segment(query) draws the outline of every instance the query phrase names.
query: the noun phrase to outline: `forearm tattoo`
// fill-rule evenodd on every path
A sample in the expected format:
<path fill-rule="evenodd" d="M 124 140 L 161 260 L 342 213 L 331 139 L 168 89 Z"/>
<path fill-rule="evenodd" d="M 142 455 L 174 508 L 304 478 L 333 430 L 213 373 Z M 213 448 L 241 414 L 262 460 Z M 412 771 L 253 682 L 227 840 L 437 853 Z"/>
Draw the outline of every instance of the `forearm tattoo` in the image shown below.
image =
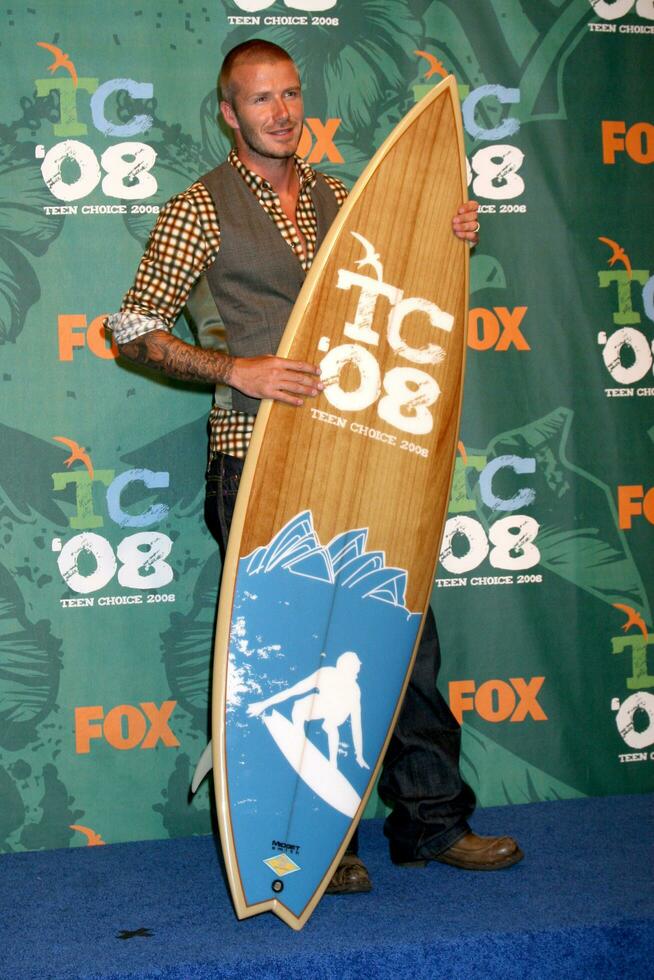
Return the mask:
<path fill-rule="evenodd" d="M 172 377 L 183 380 L 229 384 L 234 364 L 234 358 L 221 352 L 199 348 L 186 343 L 173 336 L 162 331 L 153 331 L 120 346 L 120 351 L 127 359 Z"/>

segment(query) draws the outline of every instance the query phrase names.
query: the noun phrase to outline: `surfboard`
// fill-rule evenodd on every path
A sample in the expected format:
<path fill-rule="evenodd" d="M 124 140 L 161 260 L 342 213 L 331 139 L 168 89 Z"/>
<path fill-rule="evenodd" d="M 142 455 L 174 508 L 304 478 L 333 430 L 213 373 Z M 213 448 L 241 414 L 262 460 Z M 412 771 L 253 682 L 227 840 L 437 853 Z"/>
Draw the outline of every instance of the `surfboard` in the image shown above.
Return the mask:
<path fill-rule="evenodd" d="M 280 355 L 320 364 L 325 391 L 298 409 L 278 402 L 262 402 L 244 469 L 223 572 L 214 655 L 212 739 L 217 812 L 225 864 L 236 913 L 241 919 L 270 910 L 295 929 L 303 927 L 325 890 L 374 785 L 408 679 L 431 592 L 447 508 L 460 411 L 467 320 L 468 246 L 453 235 L 450 220 L 467 196 L 463 137 L 455 79 L 449 76 L 413 108 L 382 145 L 357 182 L 316 256 L 281 341 Z M 206 756 L 195 777 L 197 782 L 209 764 Z"/>

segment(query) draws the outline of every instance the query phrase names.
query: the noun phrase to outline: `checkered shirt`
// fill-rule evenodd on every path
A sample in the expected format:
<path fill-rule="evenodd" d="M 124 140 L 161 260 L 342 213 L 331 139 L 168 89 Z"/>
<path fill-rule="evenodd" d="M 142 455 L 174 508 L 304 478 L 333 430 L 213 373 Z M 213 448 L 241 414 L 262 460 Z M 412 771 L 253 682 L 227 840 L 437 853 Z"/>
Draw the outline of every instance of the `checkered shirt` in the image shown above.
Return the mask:
<path fill-rule="evenodd" d="M 184 306 L 193 285 L 203 272 L 212 265 L 220 249 L 219 217 L 209 192 L 200 180 L 171 199 L 161 211 L 137 271 L 134 283 L 125 296 L 120 312 L 108 317 L 107 324 L 118 344 L 125 344 L 155 329 L 171 331 Z M 304 238 L 304 244 L 293 223 L 283 211 L 279 198 L 268 181 L 246 168 L 233 149 L 227 158 L 254 194 L 306 271 L 310 268 L 315 255 L 317 234 L 317 219 L 310 192 L 316 181 L 316 172 L 299 157 L 294 158 L 300 185 L 296 213 L 298 226 Z M 214 405 L 210 414 L 210 453 L 223 452 L 242 458 L 246 455 L 255 416 Z M 347 196 L 345 185 L 338 179 L 325 174 L 324 178 L 334 193 L 340 207 Z"/>

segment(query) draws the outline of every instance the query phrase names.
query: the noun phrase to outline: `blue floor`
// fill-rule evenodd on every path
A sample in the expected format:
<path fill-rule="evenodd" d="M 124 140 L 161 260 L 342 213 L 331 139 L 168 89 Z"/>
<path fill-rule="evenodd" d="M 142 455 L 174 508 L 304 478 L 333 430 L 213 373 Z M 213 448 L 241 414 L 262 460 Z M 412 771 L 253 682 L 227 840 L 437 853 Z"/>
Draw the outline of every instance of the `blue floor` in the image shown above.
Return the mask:
<path fill-rule="evenodd" d="M 4 856 L 0 858 L 0 980 L 91 978 L 262 978 L 409 978 L 413 980 L 515 978 L 654 978 L 654 795 L 554 802 L 477 811 L 474 827 L 480 833 L 510 833 L 518 838 L 527 856 L 520 865 L 498 873 L 469 873 L 434 864 L 423 870 L 394 868 L 389 861 L 380 821 L 365 821 L 361 830 L 361 853 L 369 867 L 375 887 L 370 895 L 323 898 L 303 932 L 295 933 L 270 913 L 240 923 L 235 919 L 222 877 L 213 839 L 205 837 Z"/>

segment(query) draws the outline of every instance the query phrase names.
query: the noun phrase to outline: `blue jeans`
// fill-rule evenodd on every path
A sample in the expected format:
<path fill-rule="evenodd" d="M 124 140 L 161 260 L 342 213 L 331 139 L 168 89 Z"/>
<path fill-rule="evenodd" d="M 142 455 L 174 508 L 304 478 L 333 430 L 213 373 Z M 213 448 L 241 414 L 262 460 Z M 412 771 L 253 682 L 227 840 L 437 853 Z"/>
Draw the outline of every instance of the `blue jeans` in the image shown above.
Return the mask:
<path fill-rule="evenodd" d="M 476 800 L 473 791 L 462 779 L 459 768 L 461 732 L 459 725 L 436 686 L 441 660 L 440 649 L 434 616 L 429 607 L 415 662 L 401 711 L 386 753 L 378 786 L 379 795 L 391 811 L 384 824 L 384 834 L 404 852 L 415 853 L 426 845 L 431 855 L 441 853 L 469 830 L 467 821 L 474 809 Z M 209 463 L 206 479 L 205 518 L 210 531 L 218 542 L 223 560 L 244 460 L 218 453 Z M 357 853 L 356 832 L 347 850 Z"/>

